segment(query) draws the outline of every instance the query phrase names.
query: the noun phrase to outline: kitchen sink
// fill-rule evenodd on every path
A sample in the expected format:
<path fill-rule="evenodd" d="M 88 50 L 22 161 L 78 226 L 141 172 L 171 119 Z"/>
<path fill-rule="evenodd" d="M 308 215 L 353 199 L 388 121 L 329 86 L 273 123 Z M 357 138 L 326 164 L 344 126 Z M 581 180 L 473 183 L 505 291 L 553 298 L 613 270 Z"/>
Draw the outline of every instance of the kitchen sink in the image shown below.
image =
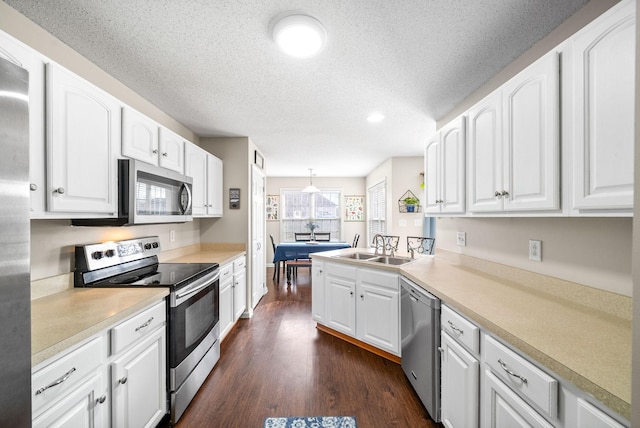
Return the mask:
<path fill-rule="evenodd" d="M 378 257 L 370 259 L 369 261 L 383 264 L 394 265 L 400 265 L 411 262 L 414 260 L 412 259 L 403 257 L 381 256 L 382 257 Z"/>
<path fill-rule="evenodd" d="M 351 253 L 353 254 L 337 256 L 343 258 L 345 258 L 357 260 L 368 260 L 379 256 L 377 256 L 373 254 L 363 253 Z"/>

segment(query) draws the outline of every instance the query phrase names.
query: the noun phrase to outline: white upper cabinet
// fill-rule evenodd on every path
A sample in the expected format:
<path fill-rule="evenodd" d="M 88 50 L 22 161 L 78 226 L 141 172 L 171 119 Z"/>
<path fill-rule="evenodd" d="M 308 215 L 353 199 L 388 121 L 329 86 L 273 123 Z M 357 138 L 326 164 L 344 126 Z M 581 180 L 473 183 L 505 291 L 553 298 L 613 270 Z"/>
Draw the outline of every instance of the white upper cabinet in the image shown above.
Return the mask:
<path fill-rule="evenodd" d="M 571 74 L 566 77 L 565 84 L 571 91 L 568 101 L 568 108 L 565 112 L 568 135 L 564 138 L 571 143 L 573 148 L 573 176 L 572 209 L 577 210 L 626 210 L 631 216 L 633 207 L 635 64 L 635 1 L 627 0 L 617 5 L 571 38 L 569 46 Z"/>
<path fill-rule="evenodd" d="M 129 107 L 124 107 L 122 111 L 122 155 L 128 157 L 136 159 L 154 165 L 158 165 L 159 141 L 159 127 L 157 123 L 146 116 Z"/>
<path fill-rule="evenodd" d="M 544 211 L 560 209 L 559 148 L 559 58 L 556 52 L 552 51 L 515 76 L 499 89 L 488 96 L 469 111 L 469 212 L 499 212 Z"/>
<path fill-rule="evenodd" d="M 465 147 L 466 143 L 465 130 L 465 117 L 462 116 L 444 127 L 427 144 L 425 150 L 425 197 L 426 203 L 425 212 L 437 214 L 443 213 L 456 214 L 463 214 L 465 210 Z"/>
<path fill-rule="evenodd" d="M 48 211 L 85 214 L 100 214 L 104 217 L 114 216 L 117 211 L 117 192 L 116 161 L 120 145 L 120 103 L 116 99 L 74 74 L 56 64 L 47 64 L 47 193 Z"/>
<path fill-rule="evenodd" d="M 171 131 L 161 126 L 150 118 L 131 108 L 124 106 L 122 116 L 122 155 L 184 174 L 184 152 L 185 142 L 183 138 Z"/>
<path fill-rule="evenodd" d="M 221 217 L 223 213 L 223 162 L 218 158 L 196 145 L 191 143 L 185 143 L 185 174 L 193 178 L 193 197 L 192 208 L 194 217 Z"/>
<path fill-rule="evenodd" d="M 45 64 L 43 59 L 34 51 L 8 35 L 0 31 L 0 57 L 5 59 L 29 71 L 29 130 L 30 152 L 30 178 L 31 200 L 31 215 L 44 213 L 45 209 L 45 133 L 44 80 Z"/>

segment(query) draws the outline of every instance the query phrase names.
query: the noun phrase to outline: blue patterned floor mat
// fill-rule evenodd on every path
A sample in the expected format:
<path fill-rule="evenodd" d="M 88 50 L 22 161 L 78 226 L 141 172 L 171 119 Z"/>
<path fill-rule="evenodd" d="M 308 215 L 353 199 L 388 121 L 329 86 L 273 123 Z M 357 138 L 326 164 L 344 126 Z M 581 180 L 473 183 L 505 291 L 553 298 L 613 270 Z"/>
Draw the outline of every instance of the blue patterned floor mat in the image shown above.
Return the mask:
<path fill-rule="evenodd" d="M 270 417 L 265 419 L 264 428 L 356 428 L 356 422 L 355 417 L 349 416 L 330 416 L 326 417 Z"/>

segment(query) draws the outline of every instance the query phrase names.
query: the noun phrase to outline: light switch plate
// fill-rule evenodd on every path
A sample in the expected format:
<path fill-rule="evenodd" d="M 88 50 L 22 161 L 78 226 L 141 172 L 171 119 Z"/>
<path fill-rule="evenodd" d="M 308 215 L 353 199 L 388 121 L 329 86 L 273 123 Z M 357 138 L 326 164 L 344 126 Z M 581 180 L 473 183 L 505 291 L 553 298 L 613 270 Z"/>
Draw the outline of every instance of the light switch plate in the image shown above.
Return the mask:
<path fill-rule="evenodd" d="M 466 233 L 464 232 L 457 232 L 457 246 L 466 246 Z"/>
<path fill-rule="evenodd" d="M 529 259 L 535 261 L 541 262 L 542 260 L 542 245 L 541 247 L 542 242 L 539 240 L 529 240 Z"/>

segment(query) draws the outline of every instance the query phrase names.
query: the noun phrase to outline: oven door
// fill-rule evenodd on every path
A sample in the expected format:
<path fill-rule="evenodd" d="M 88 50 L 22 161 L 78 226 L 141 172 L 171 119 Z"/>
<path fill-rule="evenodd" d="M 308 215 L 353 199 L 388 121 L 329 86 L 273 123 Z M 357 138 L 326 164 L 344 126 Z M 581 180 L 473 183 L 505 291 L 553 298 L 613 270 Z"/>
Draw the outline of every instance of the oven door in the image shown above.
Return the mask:
<path fill-rule="evenodd" d="M 189 356 L 214 329 L 219 322 L 219 268 L 214 271 L 186 286 L 172 292 L 170 296 L 169 333 L 169 368 L 174 369 Z M 215 336 L 214 340 L 219 339 Z"/>

